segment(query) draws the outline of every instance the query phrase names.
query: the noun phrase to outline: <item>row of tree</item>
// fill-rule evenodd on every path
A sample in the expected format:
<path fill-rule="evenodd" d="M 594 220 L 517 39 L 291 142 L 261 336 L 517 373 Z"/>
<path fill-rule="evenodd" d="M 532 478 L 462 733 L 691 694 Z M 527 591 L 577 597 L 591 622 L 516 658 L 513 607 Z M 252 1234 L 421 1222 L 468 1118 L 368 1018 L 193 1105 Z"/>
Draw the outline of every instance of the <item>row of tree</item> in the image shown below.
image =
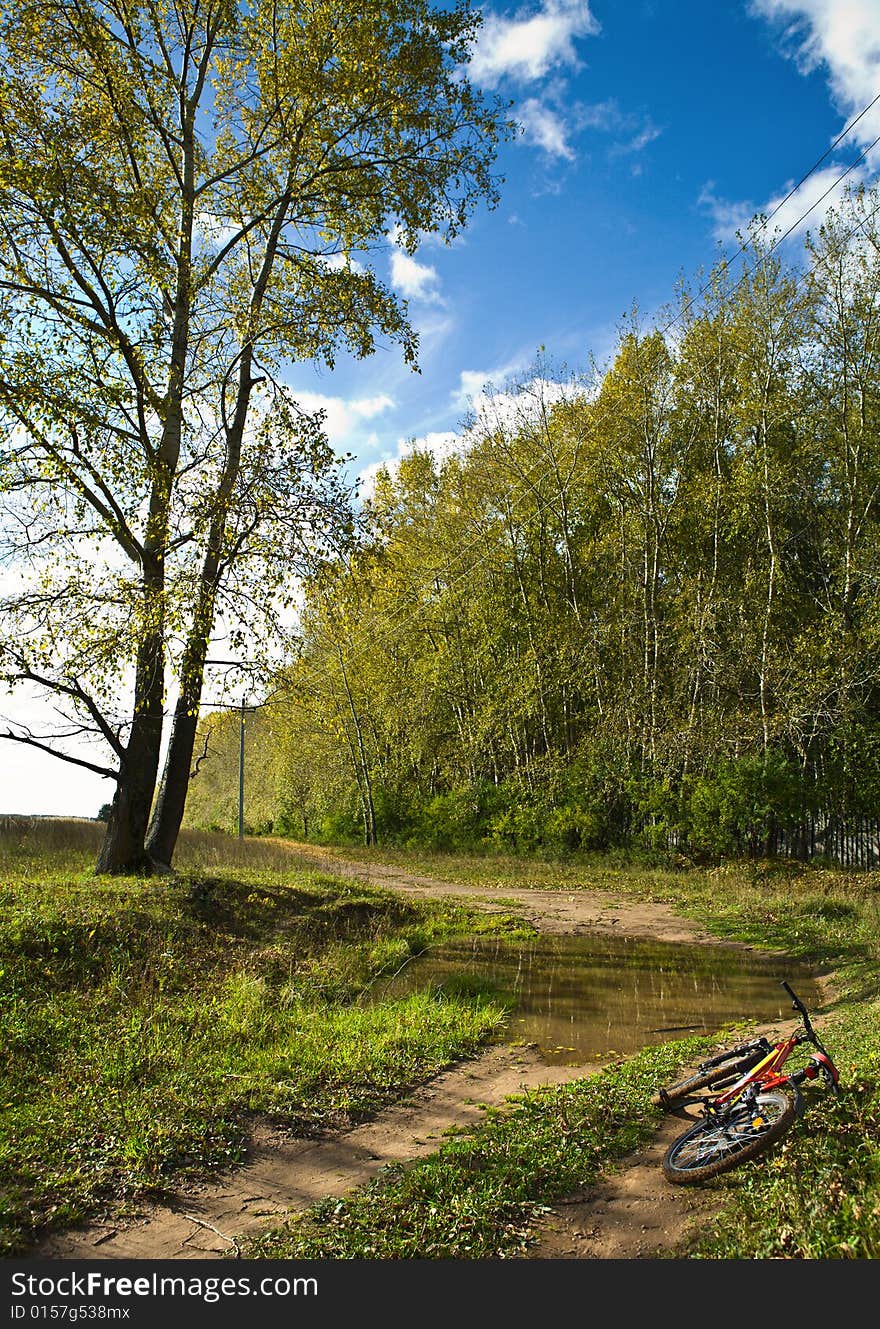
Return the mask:
<path fill-rule="evenodd" d="M 308 577 L 299 653 L 250 729 L 248 815 L 252 826 L 313 837 L 530 848 L 598 847 L 647 841 L 706 853 L 761 852 L 821 853 L 849 843 L 853 861 L 873 861 L 880 799 L 880 240 L 875 193 L 851 193 L 807 244 L 806 262 L 789 267 L 757 228 L 736 269 L 723 261 L 691 290 L 684 283 L 661 327 L 643 328 L 635 314 L 625 323 L 610 368 L 562 382 L 540 367 L 514 391 L 498 392 L 463 435 L 461 451 L 441 464 L 419 449 L 375 484 L 357 550 Z M 191 783 L 189 818 L 196 824 L 230 824 L 237 739 L 230 717 L 216 716 L 203 729 L 209 757 Z"/>

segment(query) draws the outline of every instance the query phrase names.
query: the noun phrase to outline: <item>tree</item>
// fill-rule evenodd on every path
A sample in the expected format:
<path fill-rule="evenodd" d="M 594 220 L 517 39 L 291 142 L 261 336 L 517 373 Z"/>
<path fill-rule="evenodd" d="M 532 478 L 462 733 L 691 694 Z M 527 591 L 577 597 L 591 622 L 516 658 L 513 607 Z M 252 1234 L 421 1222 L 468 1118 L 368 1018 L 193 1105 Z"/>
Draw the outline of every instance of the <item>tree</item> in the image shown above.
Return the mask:
<path fill-rule="evenodd" d="M 804 269 L 788 266 L 757 226 L 737 268 L 721 261 L 693 297 L 682 283 L 675 317 L 659 330 L 624 322 L 615 355 L 600 381 L 558 383 L 539 369 L 514 390 L 482 395 L 481 406 L 444 462 L 418 448 L 378 477 L 351 550 L 305 579 L 299 657 L 282 678 L 267 722 L 254 737 L 258 765 L 273 772 L 264 819 L 320 839 L 381 841 L 459 848 L 478 843 L 530 851 L 637 844 L 710 854 L 831 852 L 845 863 L 871 863 L 877 815 L 880 542 L 880 246 L 876 193 L 851 196 L 806 246 Z M 190 806 L 192 824 L 210 824 L 223 799 L 208 787 L 213 777 L 231 803 L 237 783 L 233 743 Z"/>
<path fill-rule="evenodd" d="M 661 685 L 666 645 L 667 594 L 665 569 L 667 538 L 685 458 L 691 442 L 690 434 L 673 428 L 675 393 L 673 358 L 660 331 L 641 336 L 636 325 L 624 332 L 616 359 L 604 380 L 597 402 L 598 424 L 607 451 L 608 487 L 618 511 L 621 574 L 628 583 L 632 622 L 625 634 L 631 637 L 633 694 L 641 713 L 640 759 L 643 766 L 653 766 L 660 723 Z"/>
<path fill-rule="evenodd" d="M 805 637 L 800 653 L 804 659 L 792 727 L 804 765 L 826 751 L 825 794 L 844 812 L 873 802 L 876 762 L 872 742 L 865 743 L 866 729 L 877 722 L 879 672 L 877 595 L 880 546 L 880 449 L 877 444 L 880 421 L 880 237 L 876 220 L 877 196 L 860 190 L 849 193 L 807 244 L 811 261 L 808 335 L 802 359 L 806 387 L 807 427 L 818 462 L 813 532 L 815 573 L 813 598 L 817 611 L 811 635 Z"/>
<path fill-rule="evenodd" d="M 98 869 L 123 872 L 170 860 L 183 812 L 208 643 L 221 598 L 231 623 L 260 617 L 257 587 L 280 553 L 302 557 L 346 524 L 340 482 L 318 422 L 303 418 L 280 380 L 286 361 L 317 360 L 331 366 L 340 347 L 369 356 L 378 333 L 399 343 L 414 367 L 418 344 L 405 309 L 365 263 L 372 248 L 393 235 L 412 253 L 425 230 L 453 239 L 479 203 L 498 199 L 491 169 L 498 138 L 509 132 L 500 103 L 481 98 L 464 75 L 479 20 L 464 0 L 436 9 L 429 0 L 311 1 L 253 0 L 13 0 L 0 21 L 0 402 L 7 445 L 3 468 L 7 552 L 20 560 L 25 587 L 4 604 L 3 672 L 8 682 L 29 681 L 67 705 L 110 755 L 92 763 L 30 733 L 8 734 L 113 777 L 116 791 Z M 176 668 L 179 695 L 159 797 L 150 820 L 158 772 L 169 667 Z M 123 714 L 114 703 L 123 677 L 130 678 L 131 704 Z M 284 577 L 269 582 L 284 610 Z"/>
<path fill-rule="evenodd" d="M 686 714 L 685 741 L 680 756 L 683 776 L 716 746 L 723 723 L 724 668 L 729 659 L 730 614 L 728 588 L 736 583 L 735 541 L 730 536 L 731 469 L 738 442 L 738 410 L 742 347 L 735 316 L 732 277 L 728 263 L 720 261 L 698 295 L 682 290 L 679 317 L 683 330 L 677 362 L 678 415 L 693 440 L 680 480 L 679 497 L 670 532 L 670 578 L 677 602 L 671 615 L 675 638 L 675 665 L 672 676 L 677 685 L 672 711 Z"/>

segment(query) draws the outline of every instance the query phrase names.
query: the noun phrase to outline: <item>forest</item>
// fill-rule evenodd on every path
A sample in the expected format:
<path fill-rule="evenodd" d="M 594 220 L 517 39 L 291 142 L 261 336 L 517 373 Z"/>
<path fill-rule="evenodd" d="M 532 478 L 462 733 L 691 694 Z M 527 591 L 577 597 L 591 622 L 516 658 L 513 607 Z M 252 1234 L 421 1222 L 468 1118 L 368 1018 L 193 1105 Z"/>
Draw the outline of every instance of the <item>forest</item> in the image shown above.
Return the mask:
<path fill-rule="evenodd" d="M 539 361 L 518 383 L 495 389 L 464 424 L 455 451 L 439 460 L 416 445 L 396 468 L 385 468 L 360 504 L 357 536 L 344 556 L 329 557 L 303 580 L 298 648 L 244 725 L 245 829 L 323 842 L 555 853 L 637 847 L 710 860 L 730 855 L 782 854 L 870 867 L 880 860 L 880 585 L 880 203 L 874 190 L 849 192 L 793 260 L 754 225 L 737 258 L 681 282 L 666 313 L 648 323 L 635 308 L 622 322 L 608 364 L 560 374 Z M 240 715 L 218 710 L 201 721 L 185 815 L 191 827 L 234 829 L 238 813 Z"/>

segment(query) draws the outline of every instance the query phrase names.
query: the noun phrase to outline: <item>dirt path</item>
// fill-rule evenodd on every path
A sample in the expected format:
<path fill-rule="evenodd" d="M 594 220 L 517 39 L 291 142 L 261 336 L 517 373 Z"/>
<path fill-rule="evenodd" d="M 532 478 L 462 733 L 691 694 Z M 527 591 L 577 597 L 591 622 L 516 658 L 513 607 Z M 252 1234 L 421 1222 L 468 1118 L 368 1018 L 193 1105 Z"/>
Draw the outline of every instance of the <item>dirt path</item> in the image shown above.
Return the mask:
<path fill-rule="evenodd" d="M 595 1073 L 596 1065 L 547 1067 L 529 1047 L 501 1046 L 445 1071 L 366 1125 L 320 1139 L 294 1138 L 258 1121 L 243 1165 L 208 1183 L 185 1185 L 167 1205 L 151 1206 L 128 1218 L 108 1215 L 103 1221 L 50 1237 L 32 1253 L 38 1258 L 203 1259 L 238 1253 L 239 1242 L 328 1195 L 339 1195 L 364 1183 L 392 1162 L 414 1160 L 436 1150 L 445 1130 L 478 1122 L 487 1105 L 500 1106 L 507 1097 L 541 1085 L 561 1083 Z M 679 1189 L 666 1183 L 658 1163 L 669 1140 L 683 1129 L 681 1115 L 667 1118 L 655 1141 L 587 1194 L 572 1197 L 548 1214 L 530 1258 L 649 1258 L 681 1241 L 694 1214 L 713 1204 L 712 1188 Z M 315 868 L 365 880 L 408 895 L 459 897 L 488 910 L 517 908 L 539 930 L 555 934 L 605 931 L 627 936 L 731 946 L 676 915 L 665 905 L 633 902 L 597 892 L 548 891 L 509 887 L 496 890 L 445 883 L 388 866 L 348 863 L 314 853 Z"/>
<path fill-rule="evenodd" d="M 698 942 L 711 945 L 750 949 L 740 943 L 721 940 L 695 923 L 676 915 L 670 906 L 660 903 L 643 903 L 602 891 L 548 889 L 508 886 L 496 887 L 445 882 L 433 877 L 417 875 L 392 865 L 349 862 L 325 854 L 309 846 L 297 846 L 297 853 L 312 862 L 317 871 L 360 879 L 411 896 L 463 899 L 486 910 L 510 912 L 508 902 L 520 910 L 524 919 L 543 932 L 551 934 L 576 934 L 599 931 L 671 942 Z"/>

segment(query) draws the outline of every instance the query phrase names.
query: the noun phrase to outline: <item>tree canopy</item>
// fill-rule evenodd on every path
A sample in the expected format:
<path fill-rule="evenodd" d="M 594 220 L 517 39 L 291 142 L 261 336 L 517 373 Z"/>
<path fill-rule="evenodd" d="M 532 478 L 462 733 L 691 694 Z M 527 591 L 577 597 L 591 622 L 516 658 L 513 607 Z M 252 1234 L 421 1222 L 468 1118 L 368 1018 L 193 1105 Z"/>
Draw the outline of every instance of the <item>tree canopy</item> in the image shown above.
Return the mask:
<path fill-rule="evenodd" d="M 542 365 L 462 434 L 460 451 L 441 464 L 419 449 L 378 481 L 357 553 L 309 578 L 301 649 L 252 736 L 257 763 L 272 761 L 272 783 L 252 783 L 251 824 L 317 837 L 536 850 L 651 844 L 699 853 L 866 853 L 862 822 L 873 822 L 871 855 L 878 857 L 880 686 L 880 238 L 876 192 L 854 192 L 809 241 L 804 263 L 785 262 L 758 225 L 736 271 L 726 262 L 682 287 L 661 326 L 627 318 L 608 368 L 568 379 Z M 221 719 L 210 735 L 216 757 L 193 783 L 190 817 L 197 824 L 221 824 L 229 771 Z"/>

